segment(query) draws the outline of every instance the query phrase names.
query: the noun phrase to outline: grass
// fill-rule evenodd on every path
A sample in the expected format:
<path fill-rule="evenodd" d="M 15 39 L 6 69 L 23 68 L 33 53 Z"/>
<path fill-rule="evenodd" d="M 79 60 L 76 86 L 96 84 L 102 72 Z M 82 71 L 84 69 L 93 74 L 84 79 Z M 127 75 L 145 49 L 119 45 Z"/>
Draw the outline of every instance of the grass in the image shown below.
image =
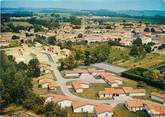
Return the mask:
<path fill-rule="evenodd" d="M 95 99 L 99 99 L 97 95 L 99 91 L 103 90 L 104 88 L 109 87 L 109 85 L 105 83 L 97 83 L 95 84 L 90 84 L 90 88 L 86 89 L 84 89 L 83 93 L 74 93 L 76 92 L 72 90 L 72 92 L 76 95 L 81 97 Z"/>
<path fill-rule="evenodd" d="M 13 21 L 10 23 L 13 23 L 13 25 L 18 26 L 26 26 L 24 27 L 29 26 L 34 26 L 28 22 L 18 21 Z"/>
<path fill-rule="evenodd" d="M 128 110 L 123 104 L 121 104 L 117 105 L 114 109 L 114 112 L 113 117 L 149 117 L 149 115 L 144 111 L 131 112 L 129 111 Z"/>
<path fill-rule="evenodd" d="M 120 62 L 116 63 L 118 65 L 122 67 L 128 68 L 139 67 L 148 68 L 152 66 L 160 63 L 164 61 L 165 60 L 165 56 L 160 54 L 154 53 L 151 53 L 147 54 L 144 58 L 140 59 L 136 58 L 132 58 L 124 62 Z"/>

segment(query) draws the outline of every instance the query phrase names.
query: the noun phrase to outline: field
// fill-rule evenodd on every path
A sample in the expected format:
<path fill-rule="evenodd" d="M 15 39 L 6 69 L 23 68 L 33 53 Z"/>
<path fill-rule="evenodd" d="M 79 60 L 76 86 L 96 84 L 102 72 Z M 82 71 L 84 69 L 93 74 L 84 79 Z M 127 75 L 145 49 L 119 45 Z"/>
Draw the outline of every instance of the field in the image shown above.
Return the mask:
<path fill-rule="evenodd" d="M 117 105 L 114 109 L 114 112 L 113 117 L 149 117 L 149 115 L 144 111 L 132 112 L 128 111 L 126 107 L 124 105 L 120 104 L 121 105 Z"/>
<path fill-rule="evenodd" d="M 128 68 L 139 67 L 147 68 L 160 63 L 164 61 L 165 60 L 165 56 L 160 54 L 154 53 L 149 53 L 151 54 L 147 54 L 144 58 L 141 59 L 137 58 L 131 58 L 128 60 L 124 62 L 119 62 L 115 64 L 118 65 L 122 67 Z"/>
<path fill-rule="evenodd" d="M 29 26 L 33 26 L 33 25 L 27 22 L 18 21 L 20 22 L 16 21 L 12 21 L 11 24 L 12 22 L 14 26 L 26 26 L 24 27 Z"/>
<path fill-rule="evenodd" d="M 75 91 L 72 91 L 75 95 L 86 98 L 97 99 L 99 99 L 97 95 L 99 91 L 103 90 L 104 88 L 109 87 L 107 84 L 103 83 L 98 83 L 96 84 L 90 84 L 90 88 L 86 89 L 84 89 L 84 92 L 79 94 L 74 92 Z"/>

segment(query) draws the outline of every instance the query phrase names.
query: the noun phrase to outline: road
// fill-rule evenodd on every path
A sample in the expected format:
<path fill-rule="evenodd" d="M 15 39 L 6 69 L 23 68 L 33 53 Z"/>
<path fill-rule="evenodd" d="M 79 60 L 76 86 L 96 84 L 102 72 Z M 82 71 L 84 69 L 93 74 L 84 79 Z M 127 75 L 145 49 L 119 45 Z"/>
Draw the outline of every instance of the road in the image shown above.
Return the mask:
<path fill-rule="evenodd" d="M 117 104 L 122 103 L 123 103 L 128 100 L 132 100 L 132 98 L 127 96 L 125 96 L 125 97 L 112 100 L 100 100 L 90 99 L 79 97 L 75 95 L 72 94 L 69 90 L 66 84 L 66 83 L 71 81 L 76 79 L 67 79 L 63 78 L 59 70 L 58 71 L 57 60 L 55 58 L 57 57 L 53 56 L 54 55 L 50 53 L 46 53 L 46 55 L 48 55 L 49 60 L 51 67 L 52 72 L 55 79 L 56 80 L 58 81 L 60 87 L 62 92 L 63 92 L 63 94 L 70 97 L 75 100 L 80 100 L 92 102 L 103 103 L 109 104 L 113 107 L 115 107 Z"/>

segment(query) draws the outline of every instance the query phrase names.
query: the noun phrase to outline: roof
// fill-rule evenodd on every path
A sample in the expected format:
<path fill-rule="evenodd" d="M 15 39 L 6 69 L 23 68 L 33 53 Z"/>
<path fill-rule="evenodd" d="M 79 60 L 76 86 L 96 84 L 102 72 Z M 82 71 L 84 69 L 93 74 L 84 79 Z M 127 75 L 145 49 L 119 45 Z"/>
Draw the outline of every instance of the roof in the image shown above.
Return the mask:
<path fill-rule="evenodd" d="M 153 92 L 152 91 L 151 96 L 156 96 L 165 100 L 165 93 L 161 93 Z"/>
<path fill-rule="evenodd" d="M 84 84 L 89 85 L 89 83 L 83 80 L 74 80 L 76 81 L 72 81 L 72 85 L 74 89 L 78 89 L 82 88 L 81 84 Z"/>
<path fill-rule="evenodd" d="M 39 80 L 42 79 L 46 78 L 49 79 L 53 79 L 53 77 L 51 73 L 43 75 L 38 78 Z"/>
<path fill-rule="evenodd" d="M 131 100 L 126 102 L 129 108 L 130 106 L 130 108 L 143 107 L 144 105 L 144 101 L 142 100 Z"/>
<path fill-rule="evenodd" d="M 48 97 L 52 97 L 52 101 L 56 103 L 64 100 L 68 100 L 73 101 L 73 99 L 67 96 L 54 94 L 52 93 L 48 93 L 50 94 L 42 95 L 40 96 L 43 97 L 45 99 L 50 98 Z"/>
<path fill-rule="evenodd" d="M 112 112 L 112 107 L 110 105 L 102 104 L 101 105 L 97 105 L 95 108 L 96 113 L 99 114 L 106 112 Z"/>
<path fill-rule="evenodd" d="M 99 92 L 99 94 L 124 94 L 124 93 L 123 89 L 119 88 L 105 88 L 104 90 Z"/>
<path fill-rule="evenodd" d="M 165 106 L 163 105 L 164 106 L 153 103 L 147 103 L 146 105 L 151 112 L 155 115 L 165 115 Z"/>
<path fill-rule="evenodd" d="M 134 89 L 131 87 L 123 87 L 124 92 L 127 93 L 145 93 L 145 90 L 143 89 Z"/>
<path fill-rule="evenodd" d="M 82 101 L 74 101 L 72 104 L 73 108 L 76 108 L 88 105 L 93 105 L 94 106 L 98 104 L 93 102 L 84 101 L 80 100 Z"/>
<path fill-rule="evenodd" d="M 101 77 L 111 83 L 115 83 L 120 80 L 121 82 L 122 80 L 122 79 L 118 77 L 111 74 L 112 73 L 105 72 L 101 72 L 100 75 Z"/>

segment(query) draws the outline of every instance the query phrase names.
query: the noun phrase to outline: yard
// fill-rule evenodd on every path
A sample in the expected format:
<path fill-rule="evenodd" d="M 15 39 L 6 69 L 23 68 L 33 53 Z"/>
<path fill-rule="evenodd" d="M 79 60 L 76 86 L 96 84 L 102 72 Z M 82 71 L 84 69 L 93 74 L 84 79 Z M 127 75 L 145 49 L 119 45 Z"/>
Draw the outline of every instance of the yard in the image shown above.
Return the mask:
<path fill-rule="evenodd" d="M 113 117 L 149 117 L 149 115 L 144 111 L 132 112 L 128 111 L 126 107 L 122 104 L 120 104 L 115 107 L 113 113 L 114 111 Z"/>
<path fill-rule="evenodd" d="M 95 84 L 90 84 L 90 88 L 86 89 L 84 89 L 83 93 L 77 94 L 79 93 L 74 93 L 76 92 L 72 90 L 72 92 L 76 95 L 81 97 L 95 99 L 99 99 L 97 95 L 99 91 L 103 90 L 105 88 L 110 86 L 105 83 L 97 83 Z"/>

